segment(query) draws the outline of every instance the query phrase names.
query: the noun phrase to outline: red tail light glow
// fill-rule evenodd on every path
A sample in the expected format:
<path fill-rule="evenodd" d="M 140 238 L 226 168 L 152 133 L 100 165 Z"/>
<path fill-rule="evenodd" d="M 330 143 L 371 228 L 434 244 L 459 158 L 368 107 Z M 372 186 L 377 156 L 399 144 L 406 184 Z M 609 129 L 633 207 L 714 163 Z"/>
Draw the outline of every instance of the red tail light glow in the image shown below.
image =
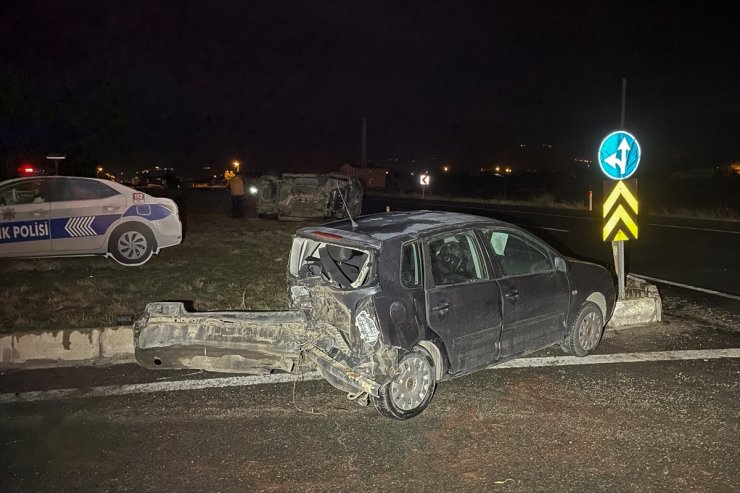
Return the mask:
<path fill-rule="evenodd" d="M 309 234 L 322 238 L 336 240 L 340 240 L 344 238 L 340 235 L 326 232 L 317 231 L 313 231 Z"/>

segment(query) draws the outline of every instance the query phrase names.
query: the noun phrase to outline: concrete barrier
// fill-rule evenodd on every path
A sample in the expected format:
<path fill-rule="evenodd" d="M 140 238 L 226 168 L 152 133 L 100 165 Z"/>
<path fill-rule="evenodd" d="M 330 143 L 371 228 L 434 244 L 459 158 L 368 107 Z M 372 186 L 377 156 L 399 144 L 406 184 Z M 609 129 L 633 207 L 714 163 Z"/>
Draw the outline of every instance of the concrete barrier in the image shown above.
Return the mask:
<path fill-rule="evenodd" d="M 20 332 L 0 337 L 0 369 L 22 368 L 38 368 L 75 365 L 84 365 L 129 362 L 133 362 L 133 330 L 129 325 L 99 329 L 69 329 L 53 331 Z"/>
<path fill-rule="evenodd" d="M 628 288 L 627 292 L 632 294 L 626 299 L 617 301 L 614 313 L 607 325 L 606 329 L 619 329 L 636 325 L 662 321 L 662 301 L 657 287 L 641 279 L 628 276 L 627 283 Z"/>

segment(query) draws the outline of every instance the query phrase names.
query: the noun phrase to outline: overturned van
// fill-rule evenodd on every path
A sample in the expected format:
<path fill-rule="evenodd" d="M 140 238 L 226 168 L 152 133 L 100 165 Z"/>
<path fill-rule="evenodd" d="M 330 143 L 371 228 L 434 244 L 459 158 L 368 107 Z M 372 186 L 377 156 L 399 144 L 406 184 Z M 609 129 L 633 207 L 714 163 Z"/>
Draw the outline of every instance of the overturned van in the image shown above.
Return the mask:
<path fill-rule="evenodd" d="M 176 302 L 151 303 L 134 326 L 135 357 L 142 366 L 153 369 L 198 368 L 203 370 L 259 374 L 277 370 L 296 373 L 314 367 L 334 387 L 372 402 L 383 416 L 404 420 L 420 414 L 431 401 L 437 382 L 470 373 L 557 343 L 568 353 L 583 357 L 599 345 L 605 321 L 611 316 L 615 303 L 615 290 L 609 271 L 597 265 L 567 259 L 539 239 L 513 225 L 491 219 L 449 212 L 413 211 L 371 215 L 297 230 L 291 248 L 287 276 L 291 310 L 276 312 L 193 312 Z"/>
<path fill-rule="evenodd" d="M 258 188 L 257 209 L 258 216 L 288 220 L 325 219 L 329 218 L 340 219 L 350 215 L 356 217 L 361 213 L 363 194 L 362 185 L 358 179 L 339 174 L 284 174 L 280 177 L 269 175 L 261 176 Z"/>

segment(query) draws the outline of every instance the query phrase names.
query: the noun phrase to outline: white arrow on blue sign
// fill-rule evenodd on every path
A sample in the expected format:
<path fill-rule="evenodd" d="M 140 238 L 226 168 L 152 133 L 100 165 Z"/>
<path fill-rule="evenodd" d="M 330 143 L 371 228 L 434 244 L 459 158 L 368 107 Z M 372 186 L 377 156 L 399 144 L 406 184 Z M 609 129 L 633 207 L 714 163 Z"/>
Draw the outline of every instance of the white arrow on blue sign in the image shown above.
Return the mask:
<path fill-rule="evenodd" d="M 602 142 L 599 148 L 598 156 L 599 164 L 603 173 L 608 177 L 612 179 L 619 180 L 627 179 L 634 174 L 638 167 L 641 155 L 641 149 L 638 142 L 634 136 L 628 132 L 624 131 L 616 131 L 608 135 Z"/>

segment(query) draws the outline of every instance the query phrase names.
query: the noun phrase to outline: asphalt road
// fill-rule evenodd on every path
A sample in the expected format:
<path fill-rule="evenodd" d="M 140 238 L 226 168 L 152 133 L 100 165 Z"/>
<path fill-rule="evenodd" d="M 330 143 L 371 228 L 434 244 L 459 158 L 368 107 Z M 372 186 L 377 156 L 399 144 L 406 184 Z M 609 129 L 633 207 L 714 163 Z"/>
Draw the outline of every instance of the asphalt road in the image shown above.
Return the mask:
<path fill-rule="evenodd" d="M 188 372 L 150 372 L 131 365 L 102 368 L 79 368 L 10 372 L 0 375 L 0 491 L 128 491 L 377 492 L 565 491 L 738 491 L 740 446 L 740 302 L 667 287 L 663 291 L 666 321 L 609 334 L 597 351 L 599 358 L 615 358 L 628 354 L 641 362 L 492 369 L 440 384 L 430 407 L 418 417 L 403 423 L 382 418 L 372 407 L 361 407 L 321 380 L 220 388 L 215 383 L 229 376 Z M 532 356 L 547 361 L 561 351 L 552 348 Z M 185 390 L 195 382 L 206 388 Z M 138 385 L 155 382 L 155 389 Z"/>
<path fill-rule="evenodd" d="M 625 242 L 627 272 L 739 296 L 740 295 L 740 221 L 727 221 L 671 218 L 662 216 L 644 216 L 639 219 L 639 240 Z M 595 212 L 560 210 L 498 205 L 466 204 L 437 201 L 426 201 L 370 196 L 365 199 L 363 213 L 381 212 L 387 206 L 394 210 L 431 209 L 464 212 L 496 218 L 519 225 L 540 237 L 566 255 L 605 264 L 613 264 L 610 243 L 601 242 L 602 221 Z"/>

